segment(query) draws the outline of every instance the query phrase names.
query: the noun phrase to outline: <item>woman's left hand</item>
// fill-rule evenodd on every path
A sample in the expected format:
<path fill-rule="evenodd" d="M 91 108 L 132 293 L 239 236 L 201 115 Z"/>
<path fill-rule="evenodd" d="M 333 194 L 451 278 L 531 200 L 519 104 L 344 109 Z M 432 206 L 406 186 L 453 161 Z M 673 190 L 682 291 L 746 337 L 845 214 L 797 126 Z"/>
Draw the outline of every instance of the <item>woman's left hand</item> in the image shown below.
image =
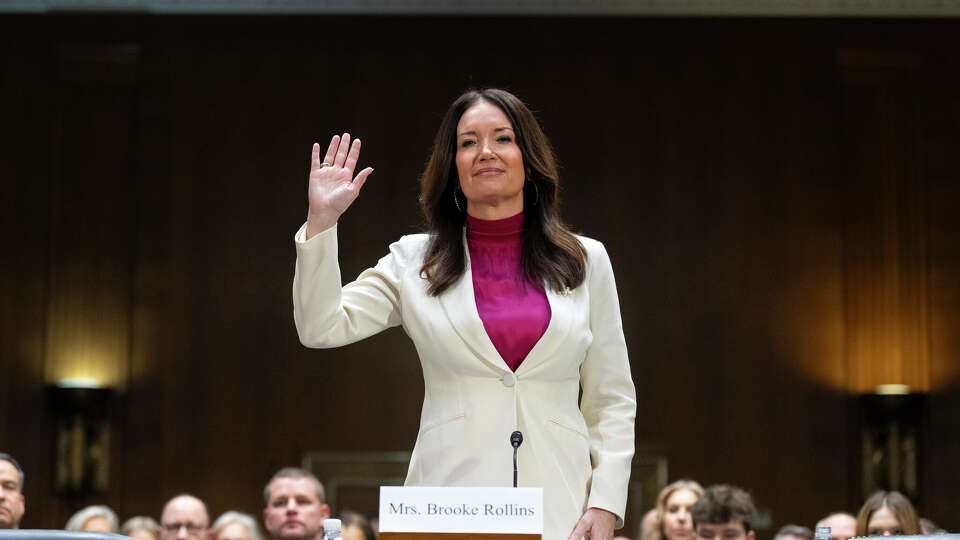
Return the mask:
<path fill-rule="evenodd" d="M 591 540 L 612 540 L 616 517 L 612 512 L 598 508 L 589 508 L 583 515 L 568 538 L 568 540 L 580 540 L 585 537 Z"/>

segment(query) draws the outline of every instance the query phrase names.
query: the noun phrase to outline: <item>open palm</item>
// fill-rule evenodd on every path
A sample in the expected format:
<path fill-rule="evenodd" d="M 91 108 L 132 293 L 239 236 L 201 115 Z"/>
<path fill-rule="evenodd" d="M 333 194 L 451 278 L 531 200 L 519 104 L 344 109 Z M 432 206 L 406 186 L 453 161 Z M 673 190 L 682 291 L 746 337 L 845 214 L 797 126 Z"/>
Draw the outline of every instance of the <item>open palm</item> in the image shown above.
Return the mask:
<path fill-rule="evenodd" d="M 358 159 L 362 141 L 358 139 L 352 141 L 348 132 L 341 136 L 337 135 L 333 136 L 326 152 L 324 159 L 320 160 L 320 146 L 315 142 L 312 149 L 308 194 L 309 210 L 307 228 L 307 237 L 333 226 L 357 197 L 368 176 L 373 172 L 373 168 L 365 168 L 354 177 L 354 172 Z"/>

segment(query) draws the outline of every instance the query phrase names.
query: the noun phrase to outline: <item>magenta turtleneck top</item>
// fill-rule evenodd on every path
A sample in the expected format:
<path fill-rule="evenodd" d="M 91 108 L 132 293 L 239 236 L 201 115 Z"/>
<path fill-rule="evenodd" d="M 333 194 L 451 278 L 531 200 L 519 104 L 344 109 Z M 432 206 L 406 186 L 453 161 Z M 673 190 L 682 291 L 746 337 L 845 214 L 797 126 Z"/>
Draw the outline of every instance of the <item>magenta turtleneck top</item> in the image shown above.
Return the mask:
<path fill-rule="evenodd" d="M 530 282 L 524 278 L 521 261 L 523 212 L 510 217 L 498 220 L 483 220 L 467 215 L 467 239 L 475 297 L 479 315 L 486 331 L 493 344 L 511 370 L 515 371 L 546 330 L 551 317 L 551 310 L 542 284 Z"/>

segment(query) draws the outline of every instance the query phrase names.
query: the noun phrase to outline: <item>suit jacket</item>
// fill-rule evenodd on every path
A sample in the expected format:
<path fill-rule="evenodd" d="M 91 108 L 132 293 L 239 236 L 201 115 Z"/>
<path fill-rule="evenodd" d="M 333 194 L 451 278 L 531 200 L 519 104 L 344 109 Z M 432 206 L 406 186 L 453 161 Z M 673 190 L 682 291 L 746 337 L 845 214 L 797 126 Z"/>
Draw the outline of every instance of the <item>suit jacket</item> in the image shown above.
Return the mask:
<path fill-rule="evenodd" d="M 406 480 L 407 485 L 440 486 L 512 486 L 512 449 L 508 439 L 515 429 L 525 437 L 519 451 L 519 486 L 544 488 L 544 538 L 565 540 L 587 507 L 598 507 L 613 512 L 622 527 L 634 442 L 636 398 L 628 361 L 612 267 L 602 243 L 581 237 L 588 256 L 585 282 L 574 290 L 560 294 L 545 288 L 552 313 L 548 328 L 514 374 L 508 367 L 485 332 L 476 306 L 469 260 L 461 280 L 438 297 L 430 296 L 420 271 L 428 238 L 425 234 L 403 236 L 374 267 L 366 270 L 354 281 L 341 287 L 336 226 L 304 242 L 304 227 L 296 234 L 297 260 L 293 286 L 294 318 L 301 342 L 308 347 L 326 348 L 348 344 L 400 324 L 414 343 L 422 364 L 425 387 L 420 425 Z"/>

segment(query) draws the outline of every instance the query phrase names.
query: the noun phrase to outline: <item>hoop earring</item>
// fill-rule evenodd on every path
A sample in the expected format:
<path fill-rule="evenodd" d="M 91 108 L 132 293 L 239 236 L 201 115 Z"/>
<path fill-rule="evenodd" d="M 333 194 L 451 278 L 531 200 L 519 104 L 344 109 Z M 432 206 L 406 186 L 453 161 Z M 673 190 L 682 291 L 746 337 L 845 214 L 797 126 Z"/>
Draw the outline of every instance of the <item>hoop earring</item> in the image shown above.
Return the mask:
<path fill-rule="evenodd" d="M 455 186 L 455 188 L 453 192 L 453 198 L 455 206 L 458 211 L 462 213 L 464 211 L 463 210 L 459 204 L 458 198 L 457 195 L 457 191 L 460 189 L 459 186 Z"/>

